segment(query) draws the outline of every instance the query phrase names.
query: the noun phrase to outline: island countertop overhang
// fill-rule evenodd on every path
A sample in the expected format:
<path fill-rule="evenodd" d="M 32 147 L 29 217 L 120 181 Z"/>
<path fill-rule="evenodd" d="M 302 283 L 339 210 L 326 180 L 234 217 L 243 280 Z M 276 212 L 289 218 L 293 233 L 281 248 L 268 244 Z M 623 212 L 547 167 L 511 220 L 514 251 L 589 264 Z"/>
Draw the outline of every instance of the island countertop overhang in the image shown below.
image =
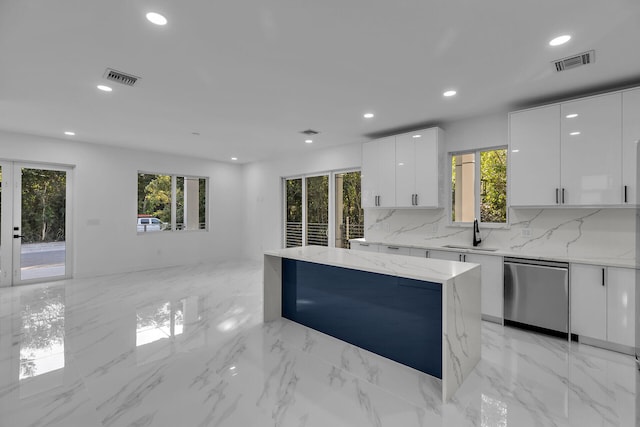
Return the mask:
<path fill-rule="evenodd" d="M 419 280 L 445 284 L 458 276 L 475 268 L 481 268 L 478 264 L 424 258 L 410 257 L 400 255 L 355 251 L 339 248 L 332 248 L 320 246 L 306 246 L 269 251 L 265 251 L 265 255 L 333 266 L 395 276 Z"/>

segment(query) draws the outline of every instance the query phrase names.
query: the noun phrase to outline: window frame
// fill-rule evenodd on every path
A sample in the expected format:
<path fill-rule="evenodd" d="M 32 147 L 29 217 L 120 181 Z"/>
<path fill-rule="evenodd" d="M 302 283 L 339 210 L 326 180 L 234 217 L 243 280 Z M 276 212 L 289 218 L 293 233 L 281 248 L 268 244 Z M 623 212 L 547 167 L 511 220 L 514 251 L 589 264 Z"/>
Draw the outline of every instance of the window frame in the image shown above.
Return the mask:
<path fill-rule="evenodd" d="M 280 204 L 281 208 L 281 248 L 286 248 L 286 238 L 287 210 L 286 202 L 287 194 L 286 182 L 289 180 L 302 179 L 302 243 L 302 247 L 309 246 L 306 244 L 307 232 L 306 228 L 307 224 L 307 202 L 306 179 L 321 176 L 328 176 L 328 222 L 327 232 L 329 237 L 327 247 L 335 248 L 335 234 L 336 228 L 335 197 L 336 192 L 335 183 L 335 176 L 339 174 L 355 172 L 363 173 L 361 168 L 348 168 L 344 169 L 340 169 L 287 176 L 281 176 L 281 200 Z"/>
<path fill-rule="evenodd" d="M 210 206 L 210 176 L 173 173 L 151 172 L 143 170 L 138 170 L 136 176 L 136 184 L 141 174 L 160 176 L 167 176 L 171 177 L 171 214 L 170 229 L 166 230 L 161 230 L 165 233 L 154 233 L 137 231 L 137 235 L 156 234 L 164 234 L 176 232 L 210 232 L 211 215 Z M 177 178 L 205 180 L 205 216 L 205 227 L 203 228 L 198 227 L 197 229 L 177 229 Z M 137 211 L 138 202 L 137 197 L 139 188 L 136 188 L 136 211 Z"/>
<path fill-rule="evenodd" d="M 472 154 L 474 155 L 474 217 L 478 219 L 478 223 L 485 228 L 507 229 L 510 228 L 509 201 L 509 193 L 508 188 L 509 182 L 509 166 L 508 145 L 497 145 L 466 150 L 454 151 L 448 153 L 447 173 L 447 188 L 448 192 L 447 201 L 448 225 L 452 227 L 472 227 L 474 222 L 453 221 L 452 217 L 453 195 L 453 187 L 451 178 L 453 174 L 452 166 L 453 156 Z M 506 219 L 504 223 L 486 222 L 481 222 L 481 174 L 480 153 L 495 150 L 506 150 L 507 156 L 507 162 L 505 174 L 507 182 L 506 189 Z"/>

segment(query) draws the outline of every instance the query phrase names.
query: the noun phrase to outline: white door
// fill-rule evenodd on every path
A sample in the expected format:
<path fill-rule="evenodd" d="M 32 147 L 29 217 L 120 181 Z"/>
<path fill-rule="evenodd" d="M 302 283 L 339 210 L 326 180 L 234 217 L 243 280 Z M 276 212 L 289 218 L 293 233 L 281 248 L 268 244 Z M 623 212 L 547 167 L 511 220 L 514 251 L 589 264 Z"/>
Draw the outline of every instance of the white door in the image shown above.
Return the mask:
<path fill-rule="evenodd" d="M 6 286 L 40 282 L 71 277 L 71 252 L 70 241 L 71 219 L 71 169 L 66 167 L 8 162 L 2 162 L 2 196 L 0 233 L 0 284 Z"/>

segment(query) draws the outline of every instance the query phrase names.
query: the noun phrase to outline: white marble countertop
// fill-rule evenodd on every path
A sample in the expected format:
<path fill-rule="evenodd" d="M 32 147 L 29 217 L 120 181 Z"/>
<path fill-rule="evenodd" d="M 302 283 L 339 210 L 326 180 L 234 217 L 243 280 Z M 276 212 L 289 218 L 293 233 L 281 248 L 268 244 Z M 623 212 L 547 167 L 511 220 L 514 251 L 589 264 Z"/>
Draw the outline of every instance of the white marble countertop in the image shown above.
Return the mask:
<path fill-rule="evenodd" d="M 367 240 L 362 237 L 357 239 L 350 239 L 350 241 L 382 245 L 395 246 L 428 250 L 438 250 L 465 253 L 470 253 L 483 255 L 502 256 L 540 260 L 556 261 L 572 263 L 586 264 L 602 266 L 630 268 L 636 268 L 633 262 L 623 259 L 585 258 L 581 258 L 561 256 L 548 256 L 518 252 L 507 251 L 499 249 L 493 250 L 486 250 L 460 247 L 456 248 L 443 246 L 430 246 L 400 243 L 398 242 L 388 242 Z"/>
<path fill-rule="evenodd" d="M 374 253 L 337 248 L 331 248 L 319 246 L 307 246 L 269 251 L 265 251 L 266 255 L 346 268 L 433 282 L 444 284 L 457 276 L 474 268 L 479 268 L 478 264 L 396 255 L 383 253 Z"/>

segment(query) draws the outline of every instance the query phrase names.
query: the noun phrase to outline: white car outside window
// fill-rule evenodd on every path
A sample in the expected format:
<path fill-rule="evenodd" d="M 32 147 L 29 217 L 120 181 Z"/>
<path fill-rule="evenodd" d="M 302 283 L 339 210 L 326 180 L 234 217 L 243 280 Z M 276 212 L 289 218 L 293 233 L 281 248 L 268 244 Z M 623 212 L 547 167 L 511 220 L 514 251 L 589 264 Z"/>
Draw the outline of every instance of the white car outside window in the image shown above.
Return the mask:
<path fill-rule="evenodd" d="M 137 227 L 137 231 L 140 232 L 161 231 L 165 229 L 166 224 L 161 221 L 157 218 L 138 218 Z"/>

